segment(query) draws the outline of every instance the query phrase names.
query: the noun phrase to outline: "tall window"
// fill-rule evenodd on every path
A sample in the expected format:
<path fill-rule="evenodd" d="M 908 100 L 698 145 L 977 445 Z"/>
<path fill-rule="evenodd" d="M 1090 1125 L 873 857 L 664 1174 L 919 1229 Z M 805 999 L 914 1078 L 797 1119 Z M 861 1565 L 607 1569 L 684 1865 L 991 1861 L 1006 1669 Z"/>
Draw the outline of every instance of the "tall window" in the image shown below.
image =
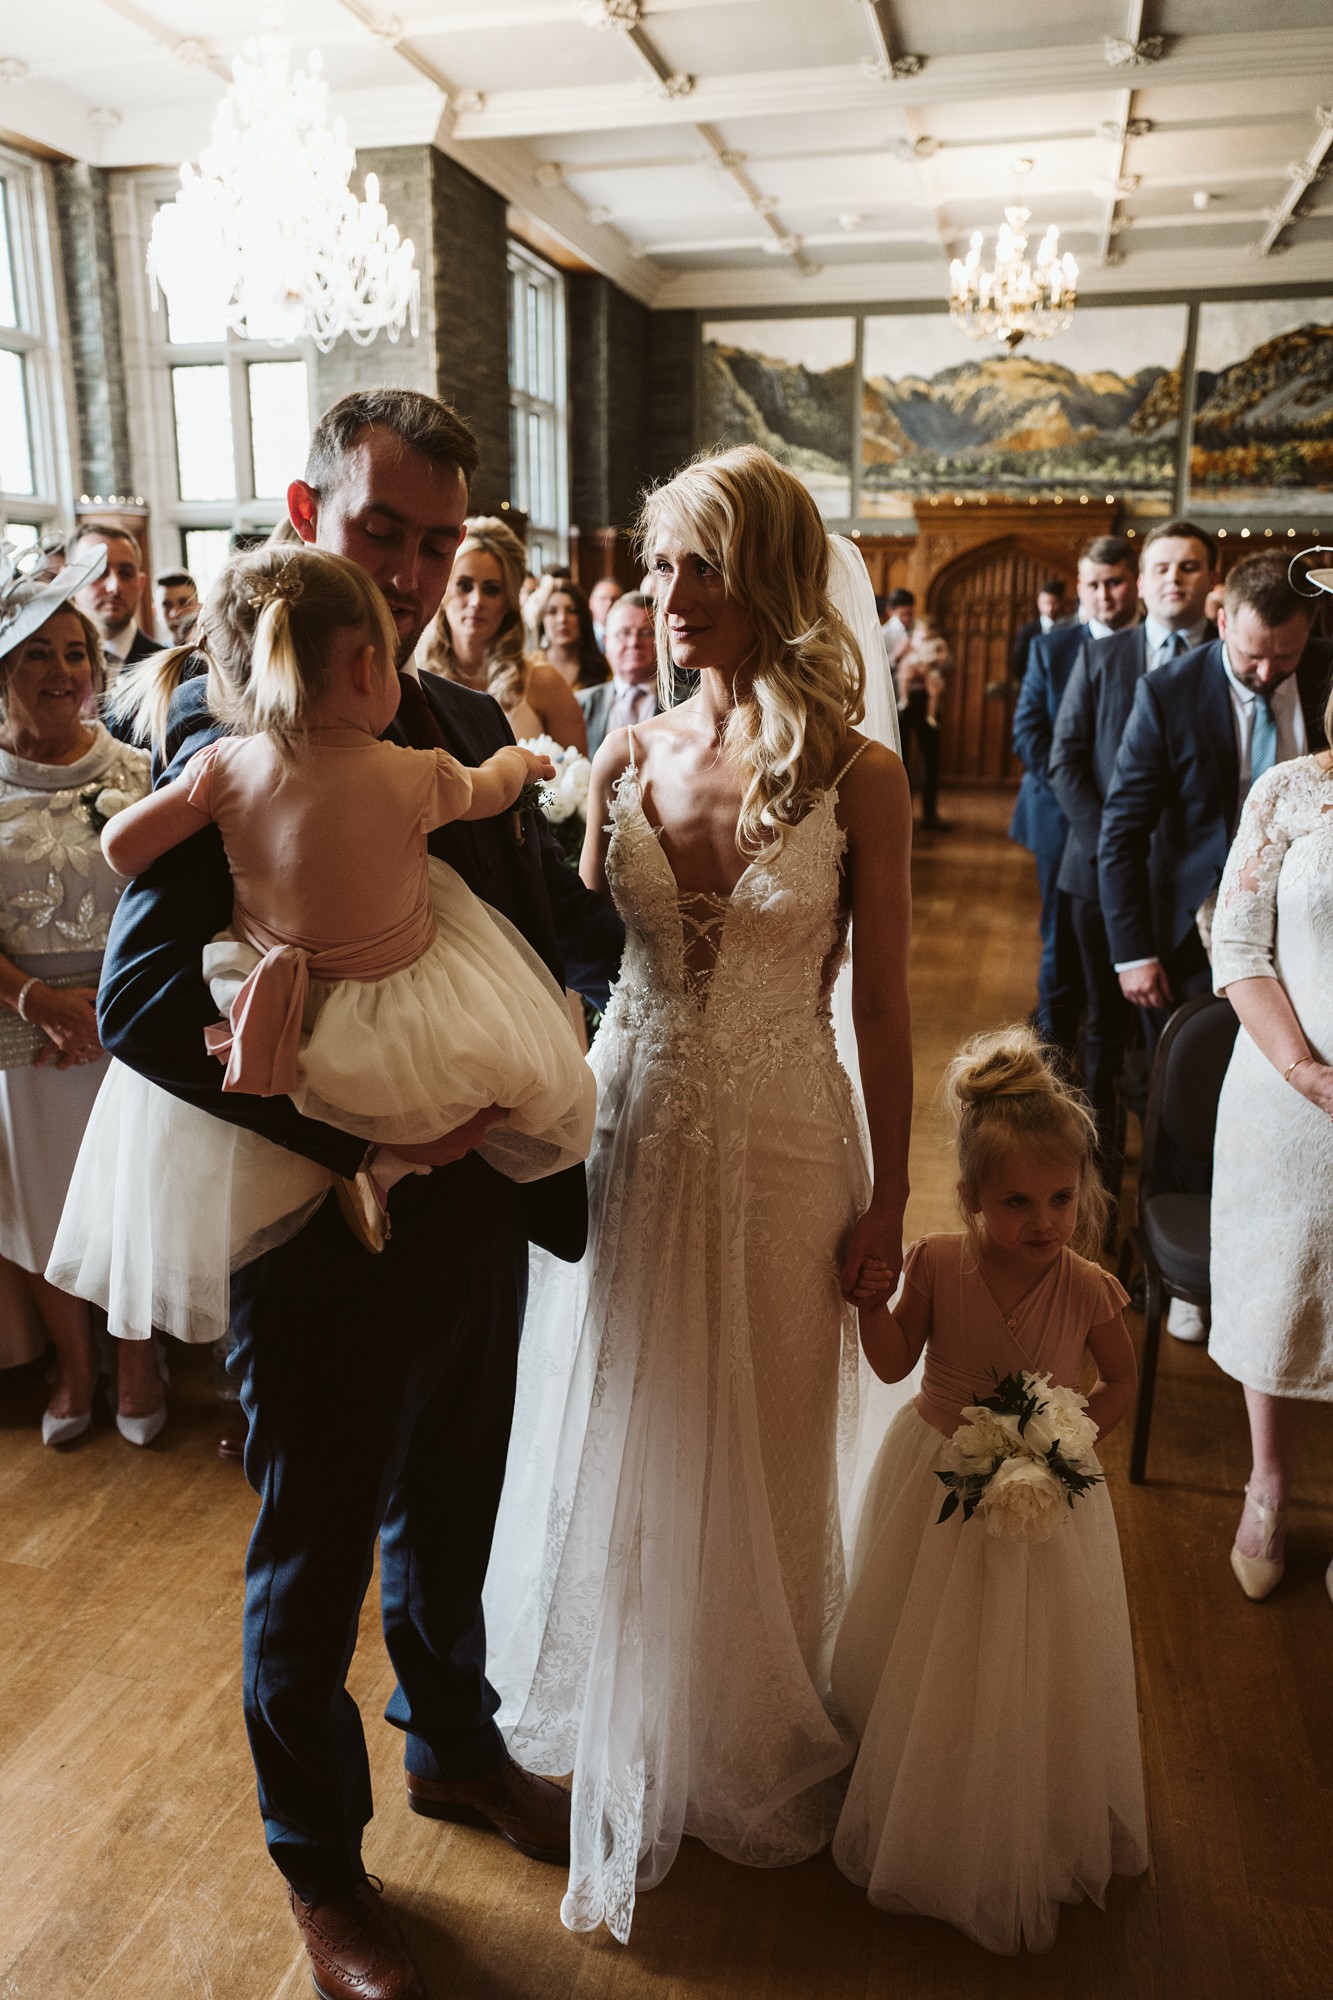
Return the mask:
<path fill-rule="evenodd" d="M 512 485 L 514 503 L 528 515 L 529 562 L 535 572 L 548 562 L 565 560 L 568 544 L 568 492 L 566 414 L 565 301 L 561 273 L 512 241 L 509 252 L 510 300 L 509 325 Z"/>
<path fill-rule="evenodd" d="M 203 591 L 222 567 L 237 535 L 265 536 L 286 513 L 286 485 L 303 468 L 313 420 L 311 353 L 305 343 L 280 347 L 240 340 L 189 302 L 171 308 L 163 297 L 153 311 L 143 256 L 154 211 L 173 191 L 169 182 L 134 176 L 116 215 L 121 292 L 136 422 L 137 482 L 151 504 L 155 567 L 183 563 Z"/>
<path fill-rule="evenodd" d="M 56 342 L 54 292 L 49 256 L 53 235 L 45 180 L 39 166 L 0 147 L 0 515 L 10 541 L 23 546 L 68 511 L 71 498 L 63 393 Z"/>

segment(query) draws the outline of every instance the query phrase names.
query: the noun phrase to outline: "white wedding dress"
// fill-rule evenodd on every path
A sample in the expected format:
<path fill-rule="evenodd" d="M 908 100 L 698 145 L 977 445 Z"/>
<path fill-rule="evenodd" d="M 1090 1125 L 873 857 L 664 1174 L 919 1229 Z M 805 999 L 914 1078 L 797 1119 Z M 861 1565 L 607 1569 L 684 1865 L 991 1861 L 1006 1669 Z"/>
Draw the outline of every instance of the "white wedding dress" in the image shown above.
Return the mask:
<path fill-rule="evenodd" d="M 592 1051 L 600 1102 L 590 1170 L 591 1246 L 578 1268 L 537 1257 L 521 1353 L 512 1446 L 485 1597 L 490 1675 L 503 1700 L 498 1720 L 518 1761 L 543 1773 L 573 1773 L 572 1869 L 561 1917 L 570 1928 L 629 1934 L 635 1891 L 660 1881 L 687 1833 L 734 1861 L 767 1867 L 799 1861 L 828 1844 L 854 1746 L 826 1709 L 831 1650 L 845 1596 L 837 1456 L 855 1435 L 857 1326 L 838 1289 L 838 1252 L 870 1189 L 849 1078 L 837 1059 L 827 1000 L 845 934 L 836 783 L 776 850 L 752 861 L 729 898 L 680 895 L 630 766 L 612 799 L 607 876 L 629 932 L 622 974 Z"/>

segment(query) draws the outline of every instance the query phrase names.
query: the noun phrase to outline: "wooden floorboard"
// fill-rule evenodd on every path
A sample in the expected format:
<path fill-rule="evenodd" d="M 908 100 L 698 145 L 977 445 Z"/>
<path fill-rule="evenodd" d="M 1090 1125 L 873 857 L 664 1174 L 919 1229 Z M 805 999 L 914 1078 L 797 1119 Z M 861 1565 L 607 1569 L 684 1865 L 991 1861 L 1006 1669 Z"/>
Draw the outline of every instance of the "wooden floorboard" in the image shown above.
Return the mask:
<path fill-rule="evenodd" d="M 367 1722 L 378 1811 L 365 1845 L 440 2000 L 996 2000 L 1325 2000 L 1333 1990 L 1333 1615 L 1321 1577 L 1333 1543 L 1333 1410 L 1311 1410 L 1291 1534 L 1288 1581 L 1266 1606 L 1245 1603 L 1226 1559 L 1248 1458 L 1241 1392 L 1200 1351 L 1164 1341 L 1148 1486 L 1126 1484 L 1127 1425 L 1106 1448 L 1137 1645 L 1153 1861 L 1145 1879 L 1112 1884 L 1107 1909 L 1069 1909 L 1050 1955 L 997 1961 L 939 1924 L 877 1915 L 825 1858 L 776 1874 L 732 1868 L 690 1841 L 665 1884 L 640 1900 L 631 1947 L 564 1933 L 557 1918 L 562 1876 L 473 1833 L 412 1817 L 402 1796 L 399 1735 L 379 1719 L 391 1687 L 372 1591 L 350 1680 Z M 150 1452 L 133 1452 L 106 1425 L 66 1454 L 42 1450 L 36 1431 L 44 1390 L 32 1370 L 0 1377 L 0 2000 L 303 2000 L 311 1989 L 278 1881 L 264 1853 L 239 1704 L 240 1577 L 254 1502 L 238 1472 L 213 1457 L 214 1415 L 206 1356 L 175 1352 L 172 1425 Z M 971 793 L 950 801 L 955 831 L 922 841 L 916 860 L 917 924 L 914 963 L 918 1092 L 910 1230 L 953 1228 L 953 1164 L 934 1092 L 944 1063 L 964 1034 L 1027 1014 L 1036 960 L 1032 862 L 1004 839 L 1004 801 Z"/>

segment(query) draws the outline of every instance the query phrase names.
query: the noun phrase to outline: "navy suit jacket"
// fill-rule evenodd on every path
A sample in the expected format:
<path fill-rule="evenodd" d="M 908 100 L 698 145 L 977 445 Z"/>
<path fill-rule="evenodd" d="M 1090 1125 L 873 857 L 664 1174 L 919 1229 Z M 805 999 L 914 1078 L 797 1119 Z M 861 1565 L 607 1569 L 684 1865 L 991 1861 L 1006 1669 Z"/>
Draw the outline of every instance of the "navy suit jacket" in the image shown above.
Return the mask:
<path fill-rule="evenodd" d="M 1010 837 L 1034 852 L 1058 858 L 1068 832 L 1065 817 L 1049 781 L 1047 769 L 1056 717 L 1066 684 L 1088 640 L 1086 626 L 1072 621 L 1053 626 L 1050 632 L 1033 638 L 1013 721 L 1013 749 L 1025 768 L 1009 830 Z"/>
<path fill-rule="evenodd" d="M 1100 897 L 1113 963 L 1166 957 L 1189 936 L 1198 909 L 1216 892 L 1240 815 L 1239 766 L 1231 694 L 1220 641 L 1213 641 L 1140 678 L 1102 812 L 1098 859 Z M 1333 669 L 1333 643 L 1311 638 L 1297 668 L 1297 683 L 1310 751 L 1326 747 L 1323 713 Z"/>
<path fill-rule="evenodd" d="M 366 1142 L 300 1114 L 289 1099 L 221 1091 L 222 1067 L 204 1048 L 203 1030 L 218 1014 L 201 970 L 202 946 L 231 920 L 232 887 L 219 832 L 211 825 L 166 855 L 127 887 L 112 921 L 97 1002 L 101 1037 L 110 1054 L 169 1092 L 348 1176 L 356 1174 Z M 623 948 L 623 926 L 615 912 L 586 890 L 539 813 L 524 815 L 525 843 L 517 844 L 509 813 L 478 822 L 455 822 L 429 835 L 430 853 L 455 868 L 471 889 L 514 923 L 556 977 L 604 1008 Z M 422 687 L 451 752 L 472 766 L 514 738 L 501 708 L 489 696 L 428 676 Z M 586 1239 L 586 1183 L 581 1166 L 517 1190 L 529 1236 L 562 1257 L 579 1257 Z M 430 1175 L 431 1194 L 438 1192 L 437 1226 L 449 1236 L 478 1227 L 508 1184 L 474 1154 Z M 205 679 L 200 674 L 184 682 L 174 698 L 162 782 L 178 774 L 186 759 L 221 733 L 207 707 Z"/>
<path fill-rule="evenodd" d="M 1095 902 L 1099 894 L 1097 856 L 1102 810 L 1138 682 L 1147 669 L 1147 627 L 1143 622 L 1092 641 L 1070 676 L 1057 718 L 1050 758 L 1050 782 L 1070 825 L 1058 886 L 1066 892 Z M 1216 627 L 1206 626 L 1207 640 L 1216 638 Z"/>

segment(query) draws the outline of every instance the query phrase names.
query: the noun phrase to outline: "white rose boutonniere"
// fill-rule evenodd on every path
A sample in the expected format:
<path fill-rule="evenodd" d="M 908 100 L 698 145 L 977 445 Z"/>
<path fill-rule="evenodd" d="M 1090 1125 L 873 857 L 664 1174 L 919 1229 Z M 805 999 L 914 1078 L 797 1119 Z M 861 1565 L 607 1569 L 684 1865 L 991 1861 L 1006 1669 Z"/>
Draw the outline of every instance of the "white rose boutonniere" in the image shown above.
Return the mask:
<path fill-rule="evenodd" d="M 80 794 L 78 802 L 79 816 L 85 820 L 95 835 L 99 836 L 108 821 L 133 803 L 131 795 L 115 786 L 93 787 Z"/>
<path fill-rule="evenodd" d="M 1086 1414 L 1086 1399 L 1073 1389 L 1051 1386 L 1049 1377 L 1024 1372 L 997 1380 L 994 1394 L 962 1410 L 964 1419 L 946 1446 L 937 1476 L 948 1490 L 938 1520 L 943 1522 L 961 1507 L 963 1522 L 980 1513 L 988 1532 L 1035 1542 L 1045 1540 L 1066 1518 L 1076 1499 L 1102 1480 L 1092 1449 L 1098 1428 Z"/>

